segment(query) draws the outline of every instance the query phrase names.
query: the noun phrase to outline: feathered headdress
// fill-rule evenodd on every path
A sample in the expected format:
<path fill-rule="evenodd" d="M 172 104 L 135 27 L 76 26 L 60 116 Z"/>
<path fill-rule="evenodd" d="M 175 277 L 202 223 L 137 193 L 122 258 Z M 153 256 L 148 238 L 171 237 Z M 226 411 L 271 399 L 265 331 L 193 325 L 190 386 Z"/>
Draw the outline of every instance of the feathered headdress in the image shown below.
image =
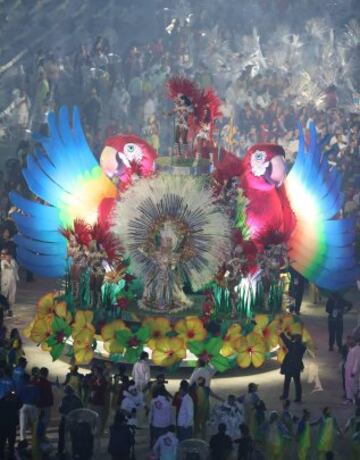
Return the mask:
<path fill-rule="evenodd" d="M 73 228 L 68 227 L 59 229 L 60 233 L 69 241 L 73 236 L 78 244 L 84 246 L 88 246 L 91 240 L 91 229 L 90 225 L 85 222 L 84 220 L 80 219 L 75 219 L 73 223 Z"/>
<path fill-rule="evenodd" d="M 119 240 L 116 237 L 108 228 L 108 227 L 99 222 L 97 222 L 92 226 L 91 230 L 91 234 L 92 240 L 96 241 L 98 247 L 103 249 L 107 256 L 109 261 L 112 262 L 116 259 L 119 258 L 119 254 L 121 249 Z"/>
<path fill-rule="evenodd" d="M 213 88 L 210 87 L 203 90 L 200 94 L 194 105 L 194 126 L 196 133 L 200 128 L 201 123 L 210 123 L 210 136 L 212 139 L 213 127 L 214 121 L 222 116 L 222 112 L 220 111 L 220 107 L 222 103 L 221 99 L 217 95 Z M 207 108 L 209 111 L 209 119 L 207 119 Z"/>
<path fill-rule="evenodd" d="M 179 76 L 174 76 L 168 80 L 166 84 L 167 94 L 170 99 L 174 100 L 180 95 L 187 97 L 191 102 L 193 106 L 196 101 L 197 102 L 201 95 L 201 91 L 195 82 L 183 77 Z"/>

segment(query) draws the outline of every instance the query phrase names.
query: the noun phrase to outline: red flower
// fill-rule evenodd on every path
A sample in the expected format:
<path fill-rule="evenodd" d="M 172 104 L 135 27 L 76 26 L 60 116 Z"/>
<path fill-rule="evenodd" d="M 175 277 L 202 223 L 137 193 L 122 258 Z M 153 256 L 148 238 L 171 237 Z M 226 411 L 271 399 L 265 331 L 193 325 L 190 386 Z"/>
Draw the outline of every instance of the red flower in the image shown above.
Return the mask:
<path fill-rule="evenodd" d="M 211 361 L 212 356 L 213 355 L 211 355 L 206 351 L 205 351 L 199 355 L 199 360 L 200 360 L 206 363 Z"/>
<path fill-rule="evenodd" d="M 132 336 L 128 341 L 128 343 L 127 341 L 129 347 L 135 347 L 139 345 L 140 343 L 136 336 Z"/>
<path fill-rule="evenodd" d="M 123 297 L 119 297 L 117 300 L 117 305 L 120 309 L 125 310 L 127 310 L 129 306 L 129 300 L 127 298 Z"/>

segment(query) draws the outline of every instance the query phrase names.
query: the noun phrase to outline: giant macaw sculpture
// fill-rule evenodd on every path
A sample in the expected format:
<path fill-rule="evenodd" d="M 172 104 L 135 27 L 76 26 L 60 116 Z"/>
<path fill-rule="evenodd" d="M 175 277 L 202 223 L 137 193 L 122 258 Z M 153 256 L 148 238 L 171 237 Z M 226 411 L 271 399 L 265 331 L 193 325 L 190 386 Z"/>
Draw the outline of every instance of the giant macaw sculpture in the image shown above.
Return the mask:
<path fill-rule="evenodd" d="M 242 161 L 227 153 L 221 162 L 216 162 L 215 177 L 221 181 L 234 177 L 239 177 L 239 186 L 248 200 L 246 211 L 246 222 L 250 232 L 250 240 L 259 253 L 269 244 L 286 243 L 291 265 L 311 281 L 321 287 L 331 290 L 338 290 L 349 286 L 357 279 L 358 273 L 352 245 L 355 235 L 353 219 L 338 219 L 341 203 L 341 179 L 336 170 L 330 170 L 326 159 L 322 155 L 316 139 L 316 128 L 312 125 L 310 146 L 306 148 L 303 134 L 300 128 L 299 149 L 295 164 L 286 177 L 284 150 L 280 146 L 272 144 L 256 144 L 248 150 Z M 29 156 L 23 173 L 30 190 L 37 197 L 36 201 L 25 199 L 15 192 L 11 193 L 11 200 L 18 210 L 13 216 L 19 231 L 16 237 L 18 263 L 41 276 L 58 277 L 64 275 L 66 267 L 67 241 L 58 229 L 71 227 L 77 218 L 91 224 L 98 222 L 105 226 L 114 204 L 124 190 L 132 186 L 135 177 L 146 178 L 154 174 L 154 161 L 157 154 L 146 142 L 135 136 L 116 136 L 107 140 L 99 164 L 89 147 L 82 129 L 78 110 L 74 109 L 71 123 L 66 108 L 61 108 L 58 119 L 52 112 L 48 118 L 50 137 L 35 137 L 47 154 L 37 151 L 35 157 Z M 117 176 L 117 185 L 111 180 Z"/>

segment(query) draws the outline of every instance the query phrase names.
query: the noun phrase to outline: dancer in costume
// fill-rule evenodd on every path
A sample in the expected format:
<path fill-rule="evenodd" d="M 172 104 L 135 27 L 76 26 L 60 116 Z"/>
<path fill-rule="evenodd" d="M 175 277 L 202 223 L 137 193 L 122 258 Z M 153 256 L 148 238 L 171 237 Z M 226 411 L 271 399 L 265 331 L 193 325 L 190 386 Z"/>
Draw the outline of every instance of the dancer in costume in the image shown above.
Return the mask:
<path fill-rule="evenodd" d="M 274 411 L 271 412 L 268 424 L 266 427 L 266 458 L 269 460 L 282 460 L 284 457 L 284 439 L 291 439 L 290 435 L 286 428 L 281 421 L 278 412 Z"/>
<path fill-rule="evenodd" d="M 215 146 L 213 137 L 214 131 L 215 121 L 221 117 L 222 113 L 220 110 L 221 101 L 212 88 L 208 88 L 203 90 L 200 98 L 195 102 L 194 121 L 194 128 L 196 132 L 194 142 L 195 160 L 195 164 L 198 162 L 199 158 L 209 158 L 211 165 L 214 165 L 214 152 Z"/>
<path fill-rule="evenodd" d="M 323 410 L 323 416 L 317 420 L 311 423 L 311 425 L 320 425 L 319 430 L 317 442 L 317 448 L 318 456 L 319 460 L 326 459 L 326 453 L 333 450 L 334 440 L 334 435 L 336 434 L 340 435 L 341 431 L 337 422 L 336 418 L 331 415 L 331 411 L 329 407 L 325 407 Z"/>
<path fill-rule="evenodd" d="M 210 397 L 223 402 L 224 400 L 213 393 L 209 386 L 206 386 L 206 381 L 204 377 L 198 377 L 196 384 L 193 385 L 190 390 L 190 395 L 194 397 L 195 402 L 194 421 L 194 434 L 200 434 L 201 438 L 205 440 L 206 434 L 206 429 L 207 423 L 209 419 L 210 413 Z"/>
<path fill-rule="evenodd" d="M 186 157 L 189 153 L 188 145 L 189 143 L 189 134 L 190 128 L 193 122 L 194 104 L 195 101 L 199 100 L 201 93 L 199 89 L 195 83 L 182 77 L 172 77 L 167 83 L 167 87 L 168 97 L 174 102 L 175 106 L 173 110 L 167 113 L 168 116 L 175 115 L 175 146 L 176 154 L 179 155 L 184 154 Z"/>
<path fill-rule="evenodd" d="M 310 452 L 311 444 L 311 436 L 310 417 L 310 413 L 308 410 L 304 409 L 302 417 L 298 425 L 297 430 L 298 452 L 298 460 L 308 460 Z"/>

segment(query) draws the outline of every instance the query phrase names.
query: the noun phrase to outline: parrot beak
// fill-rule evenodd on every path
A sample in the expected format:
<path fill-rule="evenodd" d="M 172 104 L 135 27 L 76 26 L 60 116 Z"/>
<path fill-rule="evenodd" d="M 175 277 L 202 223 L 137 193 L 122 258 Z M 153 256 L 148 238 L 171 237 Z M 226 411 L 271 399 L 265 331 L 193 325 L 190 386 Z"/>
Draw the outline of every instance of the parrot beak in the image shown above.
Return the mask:
<path fill-rule="evenodd" d="M 274 184 L 276 187 L 280 187 L 283 183 L 285 179 L 286 175 L 286 164 L 283 155 L 275 155 L 271 160 L 267 171 L 265 175 L 266 180 L 270 183 Z"/>
<path fill-rule="evenodd" d="M 110 146 L 105 146 L 101 154 L 100 159 L 100 163 L 101 167 L 106 175 L 111 178 L 115 175 L 120 176 L 124 173 L 127 168 L 130 168 L 130 164 L 128 160 L 125 155 L 121 152 L 119 152 L 114 148 Z"/>

